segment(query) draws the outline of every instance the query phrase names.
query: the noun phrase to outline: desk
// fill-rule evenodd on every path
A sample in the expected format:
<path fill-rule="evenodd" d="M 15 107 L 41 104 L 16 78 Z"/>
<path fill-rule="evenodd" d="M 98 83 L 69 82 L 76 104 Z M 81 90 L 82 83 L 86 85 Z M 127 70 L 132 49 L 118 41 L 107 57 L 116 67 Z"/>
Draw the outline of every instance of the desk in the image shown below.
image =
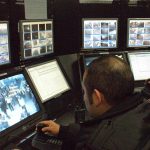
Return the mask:
<path fill-rule="evenodd" d="M 75 115 L 74 111 L 69 111 L 63 114 L 61 115 L 63 116 L 58 117 L 56 120 L 56 122 L 62 125 L 67 125 L 71 123 L 74 123 L 75 121 Z"/>
<path fill-rule="evenodd" d="M 35 135 L 35 131 L 32 132 L 25 137 L 17 143 L 13 143 L 13 142 L 9 144 L 5 147 L 1 150 L 14 150 L 12 149 L 21 150 L 38 150 L 35 148 L 33 148 L 31 144 L 33 136 Z M 56 119 L 56 122 L 63 125 L 67 125 L 71 123 L 74 123 L 75 121 L 74 112 L 75 111 L 71 110 L 69 111 L 68 111 L 64 113 L 59 117 Z"/>

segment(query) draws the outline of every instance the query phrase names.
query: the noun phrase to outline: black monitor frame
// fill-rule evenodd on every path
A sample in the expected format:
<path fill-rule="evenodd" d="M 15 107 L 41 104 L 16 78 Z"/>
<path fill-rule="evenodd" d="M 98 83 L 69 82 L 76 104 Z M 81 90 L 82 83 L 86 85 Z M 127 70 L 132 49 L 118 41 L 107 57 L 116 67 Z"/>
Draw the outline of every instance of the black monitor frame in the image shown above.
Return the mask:
<path fill-rule="evenodd" d="M 150 47 L 150 39 L 147 41 L 149 41 L 149 45 L 142 45 L 144 46 L 140 45 L 137 45 L 129 46 L 129 40 L 130 36 L 129 38 L 130 34 L 129 31 L 130 33 L 130 21 L 148 21 L 148 19 L 150 23 L 150 18 L 128 18 L 127 25 L 127 41 L 126 45 L 127 43 L 127 48 L 132 48 L 133 50 L 133 48 L 137 49 L 142 48 L 146 48 Z M 150 37 L 150 32 L 149 35 Z M 141 38 L 140 40 L 142 40 Z M 150 29 L 150 26 L 149 27 Z M 145 27 L 144 26 L 144 28 L 145 28 Z M 142 34 L 142 33 L 141 32 L 141 34 Z M 139 33 L 139 35 L 140 35 L 140 34 Z M 145 39 L 145 41 L 146 41 L 146 40 Z"/>
<path fill-rule="evenodd" d="M 131 51 L 127 53 L 127 60 L 131 68 L 131 66 L 129 58 L 129 54 L 146 54 L 146 53 L 150 54 L 150 50 L 144 50 L 142 51 Z M 135 87 L 141 87 L 142 86 L 143 88 L 144 84 L 144 83 L 146 79 L 142 79 L 140 80 L 135 80 Z M 132 71 L 132 68 L 131 69 Z"/>
<path fill-rule="evenodd" d="M 37 58 L 46 56 L 54 53 L 54 34 L 53 23 L 53 19 L 42 19 L 38 20 L 20 20 L 19 23 L 20 38 L 20 42 L 21 56 L 21 60 L 27 60 Z M 24 42 L 24 37 L 23 39 L 24 33 L 23 28 L 23 24 L 27 24 L 31 25 L 34 24 L 38 25 L 42 23 L 42 22 L 45 23 L 50 22 L 51 24 L 51 30 L 50 30 L 52 33 L 51 37 L 52 39 L 51 43 L 52 42 L 50 45 L 46 45 L 47 48 L 46 49 L 51 45 L 52 46 L 50 51 L 45 53 L 40 54 L 33 56 L 29 56 L 25 57 Z M 31 42 L 34 40 L 32 38 L 31 40 L 31 35 L 32 33 L 30 28 L 30 41 L 29 39 L 30 45 L 31 43 L 30 47 L 32 44 Z M 39 35 L 39 30 L 38 31 L 38 38 L 34 41 L 39 40 L 40 40 Z M 37 46 L 41 48 L 43 46 Z M 47 37 L 44 39 L 48 39 Z M 47 29 L 43 30 L 44 31 Z M 28 40 L 26 40 L 27 41 L 28 43 Z M 32 54 L 32 49 L 31 52 Z M 33 29 L 32 31 L 34 31 Z M 31 26 L 30 27 L 31 29 Z M 39 29 L 39 26 L 38 28 Z"/>
<path fill-rule="evenodd" d="M 16 75 L 20 74 L 24 74 L 23 75 L 31 90 L 36 99 L 40 109 L 40 111 L 35 113 L 32 115 L 24 119 L 8 128 L 1 132 L 0 133 L 0 148 L 2 148 L 7 145 L 11 143 L 11 142 L 15 142 L 13 143 L 23 140 L 32 129 L 32 133 L 34 131 L 35 127 L 36 124 L 43 119 L 43 115 L 45 114 L 45 111 L 43 106 L 39 99 L 39 98 L 31 83 L 30 84 L 30 80 L 27 75 L 24 69 L 20 69 L 20 68 L 16 70 L 18 71 L 7 72 L 7 73 L 0 74 L 0 79 L 2 79 Z"/>
<path fill-rule="evenodd" d="M 116 52 L 108 52 L 94 53 L 81 53 L 79 58 L 80 72 L 80 76 L 82 77 L 86 67 L 87 67 L 86 62 L 86 58 L 92 58 L 92 57 L 96 59 L 96 58 L 101 57 L 107 55 L 122 55 L 124 61 L 127 62 L 126 53 L 127 52 L 123 52 L 120 51 Z"/>
<path fill-rule="evenodd" d="M 122 55 L 124 61 L 125 60 L 127 62 L 126 56 L 125 52 L 104 52 L 100 53 L 96 53 L 88 54 L 83 55 L 84 64 L 85 68 L 87 66 L 86 61 L 87 58 L 92 58 L 92 56 L 94 61 L 94 57 L 96 60 L 96 58 L 101 57 L 108 55 L 113 55 L 114 56 L 118 55 Z"/>
<path fill-rule="evenodd" d="M 91 51 L 96 50 L 97 51 L 108 50 L 112 50 L 118 48 L 118 18 L 82 18 L 82 51 Z M 105 47 L 91 48 L 85 48 L 84 45 L 84 21 L 91 21 L 89 20 L 94 21 L 96 20 L 100 21 L 107 20 L 105 21 L 109 21 L 113 20 L 111 21 L 116 21 L 116 46 L 114 47 Z"/>
<path fill-rule="evenodd" d="M 70 83 L 66 74 L 64 71 L 64 69 L 63 69 L 61 64 L 60 63 L 58 58 L 53 58 L 44 62 L 38 63 L 31 65 L 26 66 L 25 69 L 29 77 L 31 82 L 32 82 L 32 84 L 37 92 L 38 95 L 42 103 L 49 102 L 51 100 L 56 98 L 69 91 L 70 91 L 72 86 L 71 87 L 71 83 Z M 58 67 L 59 67 L 62 74 L 63 75 L 66 82 L 68 86 L 68 89 L 64 91 L 62 91 L 62 92 L 58 94 L 48 98 L 44 100 L 42 100 L 42 96 L 41 98 L 40 94 L 37 89 L 32 78 L 31 79 L 31 75 L 28 73 L 28 69 L 40 66 L 41 65 L 43 65 L 54 61 L 56 61 L 58 65 Z"/>
<path fill-rule="evenodd" d="M 7 65 L 9 65 L 11 63 L 11 59 L 10 46 L 10 40 L 9 27 L 9 21 L 0 21 L 0 24 L 7 24 L 7 29 L 8 43 L 8 56 L 9 54 L 8 58 L 9 58 L 8 62 L 1 63 L 0 66 L 1 67 Z"/>

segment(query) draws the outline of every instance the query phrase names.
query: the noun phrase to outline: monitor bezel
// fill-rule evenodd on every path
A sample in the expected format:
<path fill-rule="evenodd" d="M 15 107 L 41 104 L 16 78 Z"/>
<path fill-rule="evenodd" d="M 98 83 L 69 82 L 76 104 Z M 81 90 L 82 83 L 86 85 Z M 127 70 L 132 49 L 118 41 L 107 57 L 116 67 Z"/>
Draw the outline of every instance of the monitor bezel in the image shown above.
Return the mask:
<path fill-rule="evenodd" d="M 143 51 L 145 50 L 141 51 L 129 51 L 127 54 L 127 59 L 131 69 L 132 70 L 132 66 L 131 68 L 132 65 L 131 64 L 129 55 L 132 54 L 137 54 L 135 53 L 140 54 L 144 54 L 149 53 L 150 55 L 150 51 L 147 50 Z M 136 85 L 139 85 L 144 82 L 146 79 L 143 79 L 139 80 L 141 79 L 137 80 L 134 79 L 134 80 L 136 83 Z M 140 84 L 138 84 L 139 82 Z M 133 72 L 134 71 L 132 71 L 132 72 Z M 143 85 L 144 87 L 144 84 Z"/>
<path fill-rule="evenodd" d="M 89 53 L 80 53 L 79 58 L 79 66 L 80 70 L 79 71 L 82 78 L 83 75 L 85 70 L 88 66 L 86 64 L 86 59 L 85 61 L 86 57 L 88 58 L 89 57 L 99 57 L 103 55 L 116 55 L 114 54 L 118 55 L 116 54 L 120 55 L 119 54 L 123 55 L 123 59 L 127 64 L 128 62 L 126 56 L 127 58 L 125 50 L 123 53 L 123 51 L 119 51 L 117 52 L 99 52 L 91 53 L 93 52 Z"/>
<path fill-rule="evenodd" d="M 138 49 L 143 48 L 149 48 L 150 46 L 150 45 L 148 46 L 144 45 L 146 46 L 139 46 L 141 45 L 137 46 L 129 46 L 129 31 L 130 25 L 129 27 L 130 20 L 136 20 L 134 21 L 138 20 L 136 21 L 143 20 L 149 20 L 150 22 L 150 18 L 128 18 L 127 25 L 127 38 L 126 38 L 127 40 L 126 44 L 127 42 L 127 48 L 136 48 L 134 49 L 140 48 Z"/>
<path fill-rule="evenodd" d="M 20 59 L 23 61 L 33 59 L 37 59 L 41 57 L 44 57 L 50 55 L 54 53 L 54 26 L 53 28 L 54 24 L 53 26 L 54 22 L 53 19 L 30 19 L 26 20 L 19 20 L 19 28 L 20 42 Z M 34 23 L 39 22 L 48 22 L 50 21 L 52 25 L 52 51 L 48 53 L 42 54 L 41 55 L 28 57 L 26 58 L 24 54 L 24 46 L 23 41 L 24 43 L 23 38 L 23 23 L 32 23 L 36 22 Z"/>
<path fill-rule="evenodd" d="M 86 58 L 87 58 L 90 57 L 88 58 L 93 57 L 98 57 L 110 55 L 114 56 L 117 55 L 122 55 L 123 57 L 123 59 L 126 63 L 127 61 L 127 60 L 125 52 L 103 52 L 99 53 L 95 53 L 87 54 L 83 55 L 83 60 L 85 69 L 87 67 L 86 62 Z"/>
<path fill-rule="evenodd" d="M 43 62 L 37 64 L 29 65 L 31 66 L 26 66 L 25 69 L 30 79 L 33 86 L 37 92 L 38 96 L 43 104 L 44 103 L 45 103 L 60 96 L 65 93 L 71 90 L 71 87 L 70 82 L 69 82 L 67 77 L 58 59 L 56 58 Z M 58 65 L 58 67 L 61 69 L 59 69 L 63 76 L 67 84 L 68 88 L 68 89 L 61 92 L 60 93 L 50 97 L 44 100 L 42 98 L 40 95 L 40 94 L 35 84 L 34 83 L 34 82 L 28 70 L 28 69 L 40 66 L 41 65 L 48 64 L 46 63 L 54 62 L 55 60 Z"/>
<path fill-rule="evenodd" d="M 118 47 L 118 27 L 119 19 L 117 18 L 82 18 L 82 51 L 95 51 L 93 50 L 100 51 L 105 50 L 106 51 L 107 50 L 111 50 L 119 48 Z M 116 47 L 104 47 L 100 48 L 102 47 L 98 48 L 84 48 L 84 21 L 88 21 L 89 20 L 93 21 L 96 20 L 101 20 L 99 21 L 104 20 L 115 20 L 117 24 L 116 29 Z"/>
<path fill-rule="evenodd" d="M 7 32 L 8 38 L 8 47 L 9 61 L 6 63 L 2 63 L 1 62 L 0 67 L 11 64 L 11 57 L 10 44 L 10 32 L 9 25 L 9 21 L 0 21 L 0 24 L 4 24 L 3 23 L 7 24 L 7 28 L 8 34 Z"/>
<path fill-rule="evenodd" d="M 41 121 L 45 112 L 44 108 L 38 97 L 38 96 L 34 90 L 32 84 L 31 84 L 29 79 L 24 70 L 25 69 L 23 69 L 16 72 L 6 73 L 2 76 L 0 76 L 0 80 L 9 77 L 21 74 L 23 74 L 23 75 L 31 90 L 36 99 L 36 101 L 38 104 L 40 109 L 39 111 L 24 119 L 8 128 L 0 132 L 0 147 L 2 147 L 9 143 L 11 141 L 15 141 L 17 139 L 19 141 L 24 137 L 20 137 L 20 135 L 24 135 L 25 134 L 29 131 L 33 129 L 34 130 L 35 125 L 40 121 Z"/>

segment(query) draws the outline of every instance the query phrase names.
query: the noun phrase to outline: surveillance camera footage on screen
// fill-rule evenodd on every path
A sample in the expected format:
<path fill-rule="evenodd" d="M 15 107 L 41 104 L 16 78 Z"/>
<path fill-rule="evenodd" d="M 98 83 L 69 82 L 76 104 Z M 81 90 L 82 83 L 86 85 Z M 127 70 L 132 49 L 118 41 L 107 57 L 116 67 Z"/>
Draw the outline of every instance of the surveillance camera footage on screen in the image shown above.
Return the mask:
<path fill-rule="evenodd" d="M 128 24 L 128 47 L 149 47 L 150 45 L 150 18 L 148 19 L 129 19 Z"/>
<path fill-rule="evenodd" d="M 26 81 L 23 74 L 16 74 L 18 75 L 11 76 L 0 80 L 0 132 L 1 132 L 14 125 L 25 119 L 32 117 L 30 116 L 40 111 L 40 108 L 38 104 L 34 95 L 33 94 L 31 89 Z"/>
<path fill-rule="evenodd" d="M 86 49 L 103 49 L 116 48 L 117 46 L 117 31 L 118 29 L 117 22 L 118 24 L 117 19 L 83 19 L 83 48 Z"/>
<path fill-rule="evenodd" d="M 8 33 L 8 23 L 4 23 L 0 22 L 0 65 L 6 64 L 10 62 L 9 53 L 9 48 Z"/>
<path fill-rule="evenodd" d="M 40 57 L 38 56 L 46 55 L 52 53 L 53 53 L 53 25 L 52 21 L 29 21 L 25 20 L 27 21 L 21 21 L 21 35 L 22 57 L 23 59 L 27 59 L 35 57 Z"/>

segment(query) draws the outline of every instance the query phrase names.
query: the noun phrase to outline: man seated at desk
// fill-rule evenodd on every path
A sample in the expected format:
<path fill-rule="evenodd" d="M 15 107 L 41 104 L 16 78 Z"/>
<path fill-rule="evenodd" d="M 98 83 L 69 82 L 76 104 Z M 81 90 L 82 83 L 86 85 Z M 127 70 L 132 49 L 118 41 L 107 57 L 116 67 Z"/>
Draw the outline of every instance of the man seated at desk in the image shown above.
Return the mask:
<path fill-rule="evenodd" d="M 92 117 L 92 119 L 78 124 L 71 124 L 67 126 L 62 126 L 55 122 L 50 120 L 40 122 L 47 126 L 42 128 L 43 133 L 48 132 L 59 138 L 63 140 L 63 144 L 62 149 L 65 150 L 123 150 L 150 150 L 150 105 L 149 101 L 143 101 L 142 93 L 134 93 L 134 78 L 130 68 L 126 62 L 119 58 L 114 56 L 105 56 L 95 60 L 89 65 L 85 71 L 83 78 L 84 101 L 86 106 L 87 110 Z"/>

